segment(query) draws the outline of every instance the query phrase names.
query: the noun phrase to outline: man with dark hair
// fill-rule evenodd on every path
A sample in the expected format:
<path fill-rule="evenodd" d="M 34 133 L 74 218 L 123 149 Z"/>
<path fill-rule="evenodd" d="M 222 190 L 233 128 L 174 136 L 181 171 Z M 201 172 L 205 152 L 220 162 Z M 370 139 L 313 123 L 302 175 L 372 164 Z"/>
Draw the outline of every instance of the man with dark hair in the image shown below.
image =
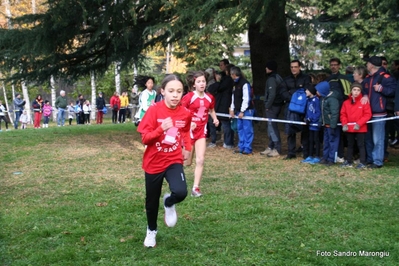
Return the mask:
<path fill-rule="evenodd" d="M 335 91 L 339 94 L 337 94 L 340 106 L 342 106 L 344 100 L 348 98 L 351 90 L 350 88 L 351 82 L 348 77 L 348 76 L 340 73 L 341 66 L 341 62 L 339 58 L 331 58 L 329 62 L 330 66 L 331 74 L 326 80 L 329 83 L 331 91 Z M 337 157 L 336 162 L 340 163 L 344 163 L 344 149 L 345 135 L 341 133 L 343 131 L 339 130 L 340 134 L 339 139 L 339 145 Z"/>
<path fill-rule="evenodd" d="M 363 88 L 362 92 L 363 96 L 362 101 L 364 103 L 370 102 L 372 113 L 371 121 L 379 121 L 368 124 L 368 129 L 365 140 L 367 160 L 370 168 L 380 168 L 383 166 L 384 158 L 385 120 L 381 120 L 387 116 L 386 105 L 386 98 L 394 96 L 397 86 L 395 79 L 388 74 L 384 73 L 384 69 L 382 67 L 382 61 L 380 57 L 376 56 L 373 56 L 365 60 L 367 61 L 367 69 L 369 74 L 363 82 Z"/>
<path fill-rule="evenodd" d="M 238 150 L 234 153 L 239 153 L 245 155 L 252 155 L 252 144 L 254 137 L 254 132 L 252 122 L 252 120 L 246 119 L 242 119 L 244 116 L 249 117 L 253 117 L 254 113 L 254 109 L 253 98 L 252 92 L 250 84 L 243 76 L 240 67 L 232 67 L 230 70 L 231 77 L 234 81 L 235 85 L 234 86 L 231 105 L 230 106 L 230 116 L 233 117 L 238 116 L 237 123 L 238 139 L 239 137 Z"/>
<path fill-rule="evenodd" d="M 14 115 L 15 113 L 14 128 L 17 129 L 18 129 L 18 123 L 20 119 L 20 117 L 23 111 L 26 101 L 21 99 L 21 97 L 20 93 L 16 93 L 15 96 L 13 103 L 14 103 Z"/>
<path fill-rule="evenodd" d="M 335 90 L 339 92 L 341 97 L 342 97 L 341 102 L 345 99 L 347 99 L 349 94 L 350 94 L 350 82 L 349 82 L 347 87 L 343 87 L 343 82 L 340 81 L 341 79 L 350 81 L 346 75 L 340 73 L 341 66 L 341 62 L 340 59 L 336 58 L 331 58 L 329 62 L 330 66 L 331 75 L 328 77 L 326 81 L 330 83 L 330 86 L 331 90 Z"/>
<path fill-rule="evenodd" d="M 217 113 L 230 114 L 230 108 L 234 83 L 233 79 L 231 78 L 229 70 L 231 65 L 229 64 L 225 65 L 227 58 L 220 61 L 221 64 L 219 66 L 221 70 L 220 74 L 221 76 L 220 82 L 217 82 L 218 86 L 216 90 L 216 94 L 215 101 L 216 101 L 215 110 Z M 219 121 L 221 122 L 221 126 L 223 131 L 223 148 L 228 149 L 234 149 L 234 132 L 231 127 L 230 119 L 227 117 L 218 117 Z"/>
<path fill-rule="evenodd" d="M 225 72 L 226 70 L 226 66 L 230 64 L 230 63 L 228 59 L 222 59 L 219 63 L 219 67 L 222 72 Z"/>
<path fill-rule="evenodd" d="M 83 116 L 84 118 L 83 111 L 83 107 L 84 103 L 86 100 L 82 94 L 79 94 L 76 103 L 80 108 L 80 110 L 76 115 L 77 124 L 84 124 L 84 121 Z"/>
<path fill-rule="evenodd" d="M 282 77 L 276 72 L 278 66 L 275 61 L 268 61 L 266 64 L 266 73 L 268 76 L 266 83 L 265 90 L 265 106 L 266 118 L 277 119 L 281 111 L 284 101 L 279 93 L 279 86 L 283 81 Z M 259 153 L 262 155 L 266 155 L 269 157 L 275 157 L 281 155 L 281 140 L 277 122 L 272 122 L 268 121 L 267 131 L 269 140 L 269 144 L 265 151 Z"/>
<path fill-rule="evenodd" d="M 285 113 L 286 120 L 295 121 L 303 121 L 304 115 L 296 113 L 289 111 L 288 106 L 292 96 L 297 90 L 301 88 L 306 89 L 311 83 L 311 77 L 305 74 L 301 70 L 301 64 L 299 60 L 294 60 L 290 62 L 291 76 L 285 77 L 281 86 L 281 94 L 284 100 L 288 103 L 286 108 Z M 301 132 L 301 138 L 303 142 L 308 141 L 307 131 L 302 131 L 302 126 L 294 124 L 287 123 L 285 126 L 285 132 L 287 135 L 288 153 L 284 160 L 287 160 L 296 158 L 296 133 Z M 310 146 L 305 143 L 302 143 L 304 148 L 303 151 L 303 157 L 306 158 L 309 156 L 308 151 L 306 147 Z"/>

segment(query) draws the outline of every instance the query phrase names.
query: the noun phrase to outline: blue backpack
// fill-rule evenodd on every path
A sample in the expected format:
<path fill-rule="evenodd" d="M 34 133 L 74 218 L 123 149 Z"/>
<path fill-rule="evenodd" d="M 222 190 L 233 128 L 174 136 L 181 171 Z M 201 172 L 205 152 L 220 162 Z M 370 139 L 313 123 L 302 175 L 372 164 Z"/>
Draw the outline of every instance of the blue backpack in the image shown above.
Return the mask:
<path fill-rule="evenodd" d="M 303 88 L 298 88 L 294 93 L 291 98 L 288 109 L 293 112 L 301 114 L 305 114 L 306 107 L 307 103 L 307 99 L 305 89 Z"/>

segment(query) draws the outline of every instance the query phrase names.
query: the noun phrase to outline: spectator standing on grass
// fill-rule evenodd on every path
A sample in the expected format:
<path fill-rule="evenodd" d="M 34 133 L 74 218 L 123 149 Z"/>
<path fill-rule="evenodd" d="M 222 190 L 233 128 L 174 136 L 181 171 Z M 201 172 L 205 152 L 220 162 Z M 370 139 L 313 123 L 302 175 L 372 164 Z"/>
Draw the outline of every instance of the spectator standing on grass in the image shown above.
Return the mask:
<path fill-rule="evenodd" d="M 276 72 L 278 66 L 276 62 L 272 60 L 266 63 L 266 74 L 268 75 L 265 87 L 265 108 L 266 118 L 273 119 L 277 119 L 281 111 L 284 101 L 281 96 L 279 91 L 280 85 L 283 81 L 282 77 Z M 278 123 L 269 121 L 267 123 L 267 134 L 269 139 L 269 143 L 266 149 L 262 152 L 259 153 L 262 155 L 266 155 L 269 157 L 278 157 L 281 153 L 281 140 L 280 133 L 278 127 Z"/>
<path fill-rule="evenodd" d="M 340 74 L 341 64 L 341 60 L 338 58 L 331 58 L 329 62 L 330 66 L 331 74 L 326 80 L 330 83 L 330 91 L 336 91 L 335 95 L 339 101 L 340 107 L 341 107 L 344 100 L 348 99 L 348 95 L 350 94 L 350 86 L 351 82 L 347 75 Z M 337 155 L 336 162 L 340 163 L 344 163 L 344 143 L 346 143 L 346 137 L 345 133 L 340 130 L 338 131 L 339 137 L 339 146 Z M 340 125 L 338 127 L 342 128 Z"/>
<path fill-rule="evenodd" d="M 286 103 L 286 107 L 285 114 L 286 120 L 303 122 L 304 116 L 303 114 L 299 114 L 292 112 L 288 109 L 289 103 L 293 94 L 299 89 L 303 89 L 307 88 L 310 83 L 311 85 L 311 77 L 305 74 L 301 70 L 301 64 L 299 60 L 294 60 L 290 62 L 291 75 L 285 78 L 282 84 L 281 91 L 282 96 Z M 302 143 L 308 141 L 307 131 L 303 131 L 302 125 L 290 124 L 286 123 L 285 126 L 285 132 L 287 135 L 288 153 L 284 160 L 288 160 L 296 158 L 296 134 L 301 131 L 301 136 L 302 144 L 305 148 L 309 145 Z M 303 156 L 305 160 L 309 155 L 307 150 L 303 148 Z"/>
<path fill-rule="evenodd" d="M 49 124 L 50 117 L 52 113 L 53 109 L 48 100 L 45 100 L 44 106 L 43 107 L 43 111 L 44 121 L 43 126 L 44 128 L 48 128 L 48 122 Z"/>
<path fill-rule="evenodd" d="M 390 129 L 389 133 L 388 142 L 390 146 L 394 146 L 398 144 L 399 142 L 399 119 L 395 119 L 397 120 L 392 120 L 392 126 Z M 399 85 L 399 60 L 393 60 L 391 68 L 392 72 L 391 71 L 392 75 L 396 80 L 397 84 Z M 399 89 L 396 89 L 395 94 L 395 98 L 398 93 L 399 95 Z M 394 97 L 394 105 L 398 102 L 397 98 L 395 99 Z M 395 109 L 394 107 L 394 111 L 395 113 Z"/>
<path fill-rule="evenodd" d="M 399 82 L 398 80 L 397 85 L 395 96 L 395 100 L 394 111 L 396 116 L 399 116 Z"/>
<path fill-rule="evenodd" d="M 190 92 L 185 95 L 182 99 L 181 104 L 190 111 L 192 119 L 191 122 L 191 129 L 190 133 L 191 139 L 191 145 L 193 146 L 193 150 L 185 163 L 186 167 L 191 165 L 194 152 L 195 152 L 196 161 L 194 173 L 194 181 L 191 193 L 192 196 L 197 197 L 203 196 L 200 189 L 200 182 L 201 182 L 205 158 L 206 142 L 208 114 L 213 118 L 213 122 L 217 127 L 219 123 L 214 109 L 215 101 L 214 97 L 210 94 L 205 92 L 206 82 L 205 74 L 202 70 L 188 73 L 187 78 L 187 85 L 189 86 Z"/>
<path fill-rule="evenodd" d="M 366 158 L 365 143 L 364 141 L 367 130 L 367 122 L 371 117 L 371 109 L 369 103 L 363 104 L 361 103 L 362 95 L 361 91 L 363 86 L 359 83 L 356 82 L 351 85 L 351 94 L 349 98 L 345 100 L 341 109 L 340 114 L 342 125 L 342 130 L 347 133 L 347 138 L 348 142 L 347 153 L 345 162 L 340 167 L 353 167 L 353 160 L 355 141 L 359 150 L 360 162 L 357 166 L 358 169 L 362 169 L 366 167 Z"/>
<path fill-rule="evenodd" d="M 16 93 L 13 101 L 14 105 L 14 115 L 15 113 L 14 128 L 17 129 L 18 129 L 18 123 L 20 120 L 20 116 L 22 115 L 26 101 L 21 99 L 21 97 L 20 93 Z"/>
<path fill-rule="evenodd" d="M 83 106 L 86 100 L 82 94 L 79 94 L 78 98 L 76 102 L 76 105 L 80 108 L 76 108 L 78 109 L 78 112 L 76 114 L 77 124 L 84 124 L 84 117 L 83 110 Z"/>
<path fill-rule="evenodd" d="M 384 149 L 384 162 L 388 162 L 389 153 L 388 150 L 388 145 L 391 145 L 390 138 L 393 135 L 395 135 L 395 127 L 397 130 L 398 124 L 394 124 L 398 122 L 398 120 L 386 120 L 385 127 Z M 392 97 L 386 97 L 386 104 L 387 118 L 390 118 L 395 116 L 394 111 L 394 96 L 390 96 Z M 390 74 L 388 67 L 389 66 L 387 58 L 385 56 L 381 56 L 382 65 L 381 69 L 382 67 L 384 74 Z M 396 80 L 394 76 L 393 78 Z"/>
<path fill-rule="evenodd" d="M 72 122 L 75 118 L 75 107 L 73 102 L 70 102 L 70 104 L 67 109 L 68 110 L 68 114 L 69 126 L 73 125 L 72 124 Z"/>
<path fill-rule="evenodd" d="M 129 98 L 128 100 L 127 92 L 122 92 L 122 95 L 118 98 L 120 98 L 120 106 L 118 122 L 121 123 L 125 123 L 126 117 L 126 111 L 128 107 L 129 103 Z"/>
<path fill-rule="evenodd" d="M 337 132 L 341 129 L 337 127 L 338 122 L 340 113 L 339 92 L 330 89 L 330 83 L 324 80 L 315 86 L 318 94 L 322 97 L 321 110 L 321 123 L 324 128 L 323 151 L 323 157 L 320 163 L 327 166 L 331 166 L 335 164 L 338 151 L 339 141 L 339 132 Z"/>
<path fill-rule="evenodd" d="M 216 100 L 217 90 L 219 86 L 220 82 L 219 84 L 220 78 L 218 81 L 216 78 L 216 74 L 214 69 L 213 68 L 209 68 L 205 71 L 206 73 L 207 79 L 206 92 L 211 94 L 214 97 L 215 101 L 215 107 L 216 105 Z M 217 131 L 217 129 L 213 122 L 213 119 L 211 115 L 209 115 L 207 126 L 209 130 L 209 135 L 211 139 L 211 141 L 207 147 L 212 148 L 216 147 Z"/>
<path fill-rule="evenodd" d="M 57 118 L 57 127 L 64 126 L 65 122 L 65 111 L 67 107 L 67 100 L 66 95 L 64 90 L 61 90 L 60 92 L 60 96 L 58 96 L 55 102 L 55 106 L 58 111 Z"/>
<path fill-rule="evenodd" d="M 320 123 L 321 109 L 319 96 L 318 98 L 316 89 L 314 84 L 310 84 L 306 91 L 307 100 L 307 104 L 305 116 L 305 121 L 308 125 L 309 129 L 309 136 L 308 147 L 304 148 L 309 150 L 309 156 L 305 159 L 300 162 L 305 163 L 315 164 L 320 162 L 320 140 L 319 142 L 320 129 L 321 129 L 319 125 Z"/>
<path fill-rule="evenodd" d="M 103 110 L 105 106 L 106 109 L 106 102 L 104 98 L 103 92 L 99 92 L 98 95 L 98 97 L 96 99 L 96 105 L 97 113 L 96 120 L 96 124 L 102 124 L 103 122 L 103 118 L 104 114 Z"/>
<path fill-rule="evenodd" d="M 215 102 L 216 102 L 215 108 L 216 112 L 222 114 L 229 115 L 232 96 L 233 86 L 234 88 L 234 82 L 230 75 L 230 70 L 233 65 L 229 64 L 225 65 L 225 63 L 223 60 L 218 64 L 221 70 L 220 75 L 221 75 L 220 82 L 217 90 Z M 221 123 L 223 134 L 223 148 L 228 149 L 234 149 L 234 132 L 231 127 L 231 118 L 227 117 L 217 117 Z"/>
<path fill-rule="evenodd" d="M 161 84 L 164 100 L 155 104 L 154 106 L 149 107 L 137 130 L 141 135 L 143 144 L 147 145 L 143 158 L 143 168 L 145 172 L 146 203 L 147 229 L 146 237 L 144 241 L 144 247 L 156 247 L 157 224 L 159 201 L 162 189 L 163 179 L 167 180 L 171 194 L 165 194 L 163 198 L 163 203 L 165 211 L 164 222 L 169 227 L 174 227 L 177 221 L 177 216 L 175 205 L 185 199 L 187 195 L 187 189 L 186 178 L 183 169 L 183 160 L 188 158 L 191 150 L 190 130 L 191 122 L 191 115 L 189 111 L 180 104 L 183 93 L 183 83 L 180 78 L 174 75 L 169 75 L 164 78 Z"/>
<path fill-rule="evenodd" d="M 131 118 L 133 123 L 136 121 L 135 117 L 138 111 L 139 107 L 139 97 L 140 93 L 138 92 L 138 88 L 135 86 L 134 86 L 131 91 L 130 98 L 130 102 L 132 105 Z"/>
<path fill-rule="evenodd" d="M 39 93 L 32 103 L 32 107 L 34 112 L 34 128 L 37 129 L 41 127 L 40 122 L 41 124 L 41 119 L 42 115 L 44 102 L 41 95 Z"/>
<path fill-rule="evenodd" d="M 382 120 L 387 116 L 386 105 L 386 98 L 394 96 L 397 85 L 395 79 L 388 74 L 384 74 L 381 57 L 375 56 L 366 59 L 367 63 L 366 67 L 369 73 L 363 82 L 362 99 L 362 104 L 370 103 L 372 114 L 371 120 L 378 122 L 369 123 L 367 133 L 365 138 L 367 162 L 370 168 L 380 168 L 383 166 L 384 158 L 385 120 Z"/>
<path fill-rule="evenodd" d="M 2 131 L 1 126 L 2 120 L 4 121 L 7 132 L 9 130 L 8 127 L 8 125 L 9 121 L 7 115 L 8 117 L 8 113 L 6 108 L 3 104 L 1 100 L 0 101 L 0 132 Z"/>
<path fill-rule="evenodd" d="M 91 109 L 91 105 L 89 101 L 90 100 L 86 100 L 83 106 L 84 123 L 84 124 L 89 125 L 90 125 L 90 117 Z"/>
<path fill-rule="evenodd" d="M 118 92 L 114 92 L 114 94 L 111 98 L 110 100 L 110 104 L 112 111 L 112 123 L 116 124 L 117 122 L 118 114 L 120 107 L 120 100 Z"/>
<path fill-rule="evenodd" d="M 29 116 L 28 115 L 26 110 L 25 109 L 20 117 L 19 123 L 20 121 L 21 123 L 21 129 L 26 129 L 28 125 L 31 121 Z"/>
<path fill-rule="evenodd" d="M 236 115 L 238 117 L 237 122 L 238 139 L 239 139 L 238 148 L 239 149 L 233 152 L 245 155 L 253 155 L 252 145 L 254 137 L 253 122 L 249 119 L 243 119 L 244 116 L 249 117 L 254 117 L 254 107 L 252 91 L 250 83 L 243 77 L 240 67 L 233 67 L 230 69 L 231 77 L 234 81 L 234 86 L 233 90 L 231 103 L 230 108 L 230 115 L 233 119 Z"/>

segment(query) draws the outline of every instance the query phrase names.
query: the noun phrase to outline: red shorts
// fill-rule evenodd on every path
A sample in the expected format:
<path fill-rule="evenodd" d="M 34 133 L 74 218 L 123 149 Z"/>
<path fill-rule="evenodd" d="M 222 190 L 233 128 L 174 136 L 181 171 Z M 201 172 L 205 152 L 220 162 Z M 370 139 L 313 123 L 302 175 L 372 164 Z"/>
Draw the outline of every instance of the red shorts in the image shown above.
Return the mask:
<path fill-rule="evenodd" d="M 202 138 L 206 138 L 207 132 L 207 125 L 198 125 L 197 123 L 197 127 L 193 130 L 190 130 L 190 132 L 191 144 L 194 145 L 195 141 Z"/>

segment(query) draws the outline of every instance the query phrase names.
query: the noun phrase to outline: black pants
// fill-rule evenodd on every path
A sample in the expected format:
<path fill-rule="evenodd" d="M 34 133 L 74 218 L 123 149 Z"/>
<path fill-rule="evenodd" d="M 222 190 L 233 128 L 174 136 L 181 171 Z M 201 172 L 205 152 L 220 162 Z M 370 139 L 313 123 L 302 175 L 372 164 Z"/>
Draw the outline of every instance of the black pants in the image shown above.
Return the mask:
<path fill-rule="evenodd" d="M 116 123 L 117 122 L 118 110 L 112 110 L 112 123 Z"/>
<path fill-rule="evenodd" d="M 211 142 L 215 144 L 216 143 L 217 135 L 217 129 L 215 125 L 213 123 L 213 118 L 209 115 L 207 127 L 211 140 Z"/>
<path fill-rule="evenodd" d="M 338 151 L 337 156 L 341 158 L 344 158 L 344 150 L 347 145 L 347 142 L 346 133 L 342 132 L 342 126 L 336 126 L 340 128 L 340 131 L 338 132 L 341 132 L 340 137 Z"/>
<path fill-rule="evenodd" d="M 319 137 L 320 135 L 319 131 L 309 130 L 309 156 L 312 156 L 320 158 L 320 142 Z"/>
<path fill-rule="evenodd" d="M 346 135 L 348 143 L 346 160 L 347 158 L 348 163 L 353 163 L 353 158 L 355 142 L 355 139 L 359 150 L 359 157 L 360 161 L 362 164 L 366 164 L 366 158 L 365 141 L 365 137 L 366 133 L 347 133 Z"/>
<path fill-rule="evenodd" d="M 84 124 L 87 124 L 85 123 L 90 124 L 90 114 L 84 114 Z"/>
<path fill-rule="evenodd" d="M 8 122 L 5 117 L 6 116 L 0 116 L 0 131 L 1 129 L 1 124 L 2 120 L 4 120 L 6 129 L 8 129 Z"/>
<path fill-rule="evenodd" d="M 118 121 L 121 123 L 124 123 L 126 118 L 126 108 L 121 108 L 119 111 L 119 117 Z"/>
<path fill-rule="evenodd" d="M 303 130 L 300 132 L 301 136 L 301 144 L 303 147 L 303 158 L 307 158 L 309 155 L 309 131 L 308 127 L 303 127 Z M 288 146 L 288 155 L 292 156 L 296 156 L 296 133 L 294 134 L 288 134 L 287 138 Z"/>
<path fill-rule="evenodd" d="M 169 188 L 171 192 L 171 196 L 166 200 L 165 205 L 169 207 L 184 200 L 187 195 L 187 187 L 186 180 L 182 164 L 172 164 L 163 172 L 157 174 L 153 174 L 145 173 L 146 199 L 146 211 L 148 227 L 151 230 L 157 230 L 157 222 L 159 206 L 159 202 L 161 194 L 162 189 L 163 179 L 165 178 L 169 185 Z"/>
<path fill-rule="evenodd" d="M 84 114 L 82 111 L 79 115 L 79 124 L 84 124 L 85 120 L 84 122 Z"/>

